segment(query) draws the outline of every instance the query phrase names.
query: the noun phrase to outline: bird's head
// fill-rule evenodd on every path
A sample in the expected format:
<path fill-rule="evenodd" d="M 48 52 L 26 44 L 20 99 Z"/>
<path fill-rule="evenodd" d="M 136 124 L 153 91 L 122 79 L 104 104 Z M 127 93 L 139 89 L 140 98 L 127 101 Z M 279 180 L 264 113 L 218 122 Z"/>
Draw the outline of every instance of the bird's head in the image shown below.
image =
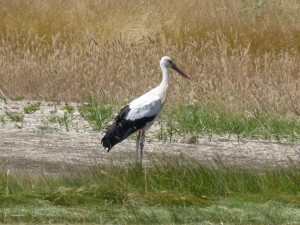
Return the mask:
<path fill-rule="evenodd" d="M 184 73 L 184 72 L 180 70 L 169 56 L 163 56 L 160 61 L 160 66 L 162 67 L 171 68 L 178 72 L 179 74 L 188 79 L 190 78 Z"/>

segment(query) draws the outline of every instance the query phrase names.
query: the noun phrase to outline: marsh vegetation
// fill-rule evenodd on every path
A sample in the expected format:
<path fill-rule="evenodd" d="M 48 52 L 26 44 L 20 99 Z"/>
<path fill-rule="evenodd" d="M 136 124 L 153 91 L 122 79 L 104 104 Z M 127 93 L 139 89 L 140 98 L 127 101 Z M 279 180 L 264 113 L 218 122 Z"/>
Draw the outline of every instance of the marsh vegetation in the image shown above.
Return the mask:
<path fill-rule="evenodd" d="M 256 1 L 238 0 L 170 1 L 107 0 L 49 1 L 43 0 L 21 1 L 2 0 L 0 6 L 0 101 L 27 99 L 86 103 L 76 108 L 69 104 L 63 107 L 64 114 L 58 115 L 55 111 L 42 121 L 39 130 L 43 132 L 55 132 L 62 127 L 68 132 L 72 121 L 81 115 L 95 131 L 103 130 L 120 107 L 159 83 L 161 74 L 158 62 L 162 55 L 170 55 L 191 78 L 190 82 L 181 82 L 176 76 L 172 77 L 171 91 L 165 111 L 159 121 L 160 130 L 155 136 L 162 141 L 174 140 L 174 136 L 183 134 L 204 135 L 234 134 L 238 139 L 249 138 L 298 142 L 300 135 L 300 63 L 300 2 L 295 0 L 266 0 Z M 185 224 L 189 223 L 226 224 L 296 224 L 300 222 L 299 202 L 300 184 L 299 163 L 291 161 L 286 167 L 256 169 L 224 166 L 221 162 L 216 166 L 207 166 L 183 156 L 169 157 L 163 159 L 155 157 L 151 159 L 148 167 L 142 168 L 134 163 L 95 165 L 89 168 L 78 166 L 76 173 L 63 176 L 37 175 L 12 173 L 4 168 L 0 174 L 0 223 L 26 222 L 31 223 L 60 223 L 64 222 L 118 224 Z M 10 121 L 15 123 L 18 128 L 23 129 L 23 120 L 40 111 L 39 103 L 32 103 L 17 111 L 0 110 L 0 126 Z M 76 109 L 81 113 L 75 115 Z"/>

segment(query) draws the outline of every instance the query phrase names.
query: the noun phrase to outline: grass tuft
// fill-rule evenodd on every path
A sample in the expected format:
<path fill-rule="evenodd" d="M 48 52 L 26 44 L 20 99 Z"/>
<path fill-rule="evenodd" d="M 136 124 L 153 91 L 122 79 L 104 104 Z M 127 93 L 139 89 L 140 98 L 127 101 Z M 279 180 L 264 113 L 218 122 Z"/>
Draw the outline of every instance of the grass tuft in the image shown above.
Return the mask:
<path fill-rule="evenodd" d="M 98 130 L 96 131 L 103 129 L 112 118 L 115 111 L 113 107 L 109 106 L 103 106 L 92 104 L 94 105 L 84 105 L 80 107 L 79 106 L 79 111 L 82 117 L 89 122 L 93 129 L 94 130 Z"/>
<path fill-rule="evenodd" d="M 6 113 L 5 111 L 6 115 L 11 121 L 16 122 L 23 122 L 24 118 L 24 114 L 18 112 L 14 112 L 6 111 Z"/>
<path fill-rule="evenodd" d="M 36 111 L 40 109 L 40 107 L 41 103 L 31 103 L 33 104 L 29 104 L 25 106 L 24 107 L 23 109 L 26 114 L 34 113 Z"/>
<path fill-rule="evenodd" d="M 69 113 L 67 114 L 73 114 L 75 111 L 75 107 L 69 104 L 64 104 L 66 105 L 61 108 L 63 110 L 65 110 Z"/>

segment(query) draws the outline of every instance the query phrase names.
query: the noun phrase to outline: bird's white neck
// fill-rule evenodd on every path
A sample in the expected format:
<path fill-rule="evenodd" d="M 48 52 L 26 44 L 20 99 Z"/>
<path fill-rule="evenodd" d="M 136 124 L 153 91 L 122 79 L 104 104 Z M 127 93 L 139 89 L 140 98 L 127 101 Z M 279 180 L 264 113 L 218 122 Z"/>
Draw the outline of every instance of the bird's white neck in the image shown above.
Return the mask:
<path fill-rule="evenodd" d="M 159 86 L 158 86 L 160 94 L 160 96 L 162 103 L 164 103 L 167 97 L 167 92 L 169 84 L 169 69 L 166 67 L 161 65 L 162 75 L 162 80 Z"/>
<path fill-rule="evenodd" d="M 168 86 L 169 84 L 169 69 L 166 67 L 161 65 L 162 75 L 162 80 L 161 85 L 165 85 Z"/>

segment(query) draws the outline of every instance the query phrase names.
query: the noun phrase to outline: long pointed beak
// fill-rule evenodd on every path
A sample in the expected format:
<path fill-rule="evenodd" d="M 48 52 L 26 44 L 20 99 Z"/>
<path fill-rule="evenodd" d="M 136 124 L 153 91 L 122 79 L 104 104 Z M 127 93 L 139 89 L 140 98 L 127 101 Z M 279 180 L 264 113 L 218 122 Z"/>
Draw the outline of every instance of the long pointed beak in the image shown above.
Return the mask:
<path fill-rule="evenodd" d="M 171 68 L 178 72 L 179 74 L 188 79 L 189 79 L 188 75 L 187 75 L 182 71 L 174 64 L 173 63 Z"/>

